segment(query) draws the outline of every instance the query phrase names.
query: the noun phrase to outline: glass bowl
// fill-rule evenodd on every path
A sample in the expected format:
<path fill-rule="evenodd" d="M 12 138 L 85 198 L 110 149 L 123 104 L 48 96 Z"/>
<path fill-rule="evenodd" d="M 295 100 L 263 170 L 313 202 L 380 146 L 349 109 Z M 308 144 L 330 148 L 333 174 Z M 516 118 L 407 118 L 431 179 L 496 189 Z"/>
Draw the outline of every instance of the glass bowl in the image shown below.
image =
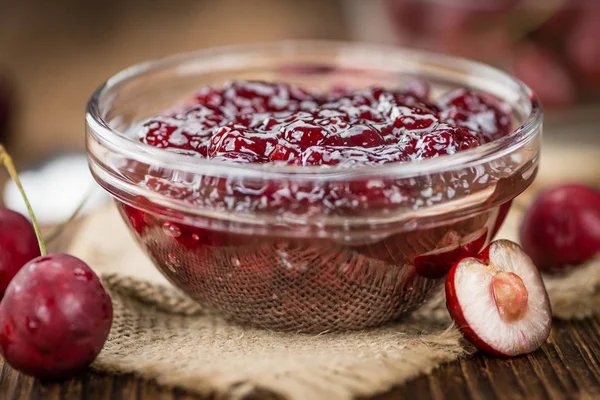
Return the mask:
<path fill-rule="evenodd" d="M 456 258 L 479 251 L 494 236 L 513 198 L 529 186 L 537 171 L 543 115 L 535 96 L 523 83 L 494 68 L 459 58 L 376 45 L 323 42 L 284 42 L 271 44 L 217 48 L 140 64 L 118 73 L 97 90 L 88 104 L 86 119 L 89 164 L 96 181 L 113 196 L 126 224 L 156 266 L 171 282 L 201 304 L 241 322 L 276 330 L 311 332 L 367 328 L 393 321 L 431 296 Z M 500 98 L 512 109 L 515 121 L 514 131 L 506 137 L 456 154 L 414 162 L 347 168 L 337 168 L 236 164 L 196 158 L 143 145 L 131 132 L 147 118 L 192 96 L 201 86 L 219 84 L 232 79 L 283 81 L 321 90 L 340 85 L 356 89 L 376 85 L 395 89 L 421 78 L 430 81 L 434 95 L 462 87 L 479 90 Z M 325 193 L 338 199 L 333 205 L 316 200 Z M 274 201 L 283 190 L 287 200 Z"/>

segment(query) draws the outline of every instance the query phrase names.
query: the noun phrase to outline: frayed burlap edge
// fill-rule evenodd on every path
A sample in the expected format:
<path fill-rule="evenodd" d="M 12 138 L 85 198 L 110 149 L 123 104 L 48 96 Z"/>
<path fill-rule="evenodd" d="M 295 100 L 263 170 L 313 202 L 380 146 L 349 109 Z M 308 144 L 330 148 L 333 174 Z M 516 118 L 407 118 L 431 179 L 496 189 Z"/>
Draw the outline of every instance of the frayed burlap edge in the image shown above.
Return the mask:
<path fill-rule="evenodd" d="M 227 322 L 215 314 L 204 312 L 192 301 L 172 288 L 111 274 L 103 279 L 112 296 L 115 309 L 114 326 L 105 348 L 93 366 L 99 370 L 120 373 L 134 373 L 143 377 L 155 379 L 160 384 L 180 387 L 205 395 L 237 399 L 262 390 L 285 398 L 304 399 L 347 399 L 381 392 L 420 374 L 427 373 L 442 363 L 454 360 L 466 352 L 457 329 L 451 326 L 441 331 L 436 331 L 440 326 L 449 324 L 449 320 L 422 323 L 419 314 L 399 324 L 368 331 L 350 332 L 322 335 L 303 335 L 280 333 L 240 326 Z M 214 347 L 222 348 L 222 358 L 231 357 L 231 364 L 237 364 L 242 358 L 246 368 L 223 368 L 223 363 L 206 366 L 220 351 Z M 303 357 L 302 353 L 311 352 L 316 344 L 323 350 L 322 357 Z M 274 360 L 260 359 L 261 347 L 273 350 L 264 355 L 276 355 Z M 191 352 L 197 357 L 206 356 L 206 362 L 188 359 Z M 171 352 L 182 350 L 182 346 L 187 347 L 180 358 Z M 237 338 L 237 343 L 225 344 L 233 338 Z M 238 353 L 232 357 L 232 347 Z M 278 353 L 289 353 L 282 358 Z M 219 336 L 224 340 L 215 342 Z"/>

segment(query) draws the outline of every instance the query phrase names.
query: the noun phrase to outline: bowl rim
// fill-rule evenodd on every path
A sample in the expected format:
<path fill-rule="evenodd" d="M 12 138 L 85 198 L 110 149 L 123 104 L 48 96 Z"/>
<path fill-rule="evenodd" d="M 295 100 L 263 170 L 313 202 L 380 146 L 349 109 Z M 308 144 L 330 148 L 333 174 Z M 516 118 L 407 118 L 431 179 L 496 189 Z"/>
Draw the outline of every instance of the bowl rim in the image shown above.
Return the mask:
<path fill-rule="evenodd" d="M 505 72 L 483 63 L 463 58 L 425 51 L 373 43 L 318 40 L 288 40 L 282 41 L 215 47 L 177 54 L 133 65 L 115 74 L 96 89 L 86 106 L 86 122 L 88 134 L 105 147 L 138 162 L 204 175 L 267 179 L 346 180 L 371 176 L 393 176 L 400 179 L 471 167 L 492 161 L 515 151 L 536 136 L 542 123 L 543 115 L 541 106 L 537 96 L 525 83 Z M 404 57 L 414 61 L 443 63 L 487 75 L 513 85 L 520 93 L 520 98 L 529 98 L 528 113 L 521 124 L 505 136 L 477 147 L 449 155 L 408 162 L 397 162 L 378 165 L 361 165 L 350 168 L 341 166 L 328 167 L 316 166 L 298 166 L 266 164 L 240 164 L 202 158 L 172 152 L 145 144 L 133 137 L 110 126 L 110 122 L 105 120 L 101 103 L 105 94 L 110 90 L 143 74 L 181 65 L 196 60 L 230 56 L 238 60 L 243 53 L 249 55 L 276 51 L 288 53 L 329 49 L 338 52 L 371 52 Z M 415 67 L 415 74 L 420 71 Z"/>

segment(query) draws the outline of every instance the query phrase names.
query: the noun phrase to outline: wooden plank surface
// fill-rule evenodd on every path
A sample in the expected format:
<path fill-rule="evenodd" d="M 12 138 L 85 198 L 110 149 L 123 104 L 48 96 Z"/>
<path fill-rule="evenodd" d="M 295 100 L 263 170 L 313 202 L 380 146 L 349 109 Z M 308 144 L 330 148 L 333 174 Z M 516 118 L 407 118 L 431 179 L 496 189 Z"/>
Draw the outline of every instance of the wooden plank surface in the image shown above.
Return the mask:
<path fill-rule="evenodd" d="M 490 357 L 477 353 L 469 357 L 442 366 L 428 376 L 421 376 L 373 399 L 388 400 L 401 398 L 430 400 L 493 399 L 501 400 L 530 399 L 600 399 L 600 317 L 578 321 L 555 321 L 550 339 L 541 349 L 527 356 L 507 359 Z M 0 399 L 37 400 L 70 400 L 75 399 L 98 400 L 158 399 L 163 400 L 181 400 L 207 399 L 178 389 L 169 389 L 131 375 L 108 375 L 89 370 L 70 380 L 59 382 L 42 382 L 16 372 L 0 358 L 1 367 L 0 378 Z M 257 393 L 252 399 L 277 398 L 267 393 Z"/>

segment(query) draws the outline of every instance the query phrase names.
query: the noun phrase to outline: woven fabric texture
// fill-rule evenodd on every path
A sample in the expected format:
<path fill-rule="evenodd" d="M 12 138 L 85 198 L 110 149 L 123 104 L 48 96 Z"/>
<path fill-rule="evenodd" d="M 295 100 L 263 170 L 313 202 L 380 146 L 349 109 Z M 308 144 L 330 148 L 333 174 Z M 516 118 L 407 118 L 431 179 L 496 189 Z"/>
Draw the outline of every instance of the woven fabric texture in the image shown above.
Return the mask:
<path fill-rule="evenodd" d="M 168 283 L 134 243 L 115 208 L 111 207 L 90 216 L 83 222 L 69 252 L 87 261 L 101 276 L 113 299 L 115 316 L 108 342 L 93 366 L 97 369 L 120 373 L 134 373 L 165 385 L 178 386 L 194 392 L 225 398 L 241 399 L 251 394 L 269 392 L 277 397 L 293 399 L 348 399 L 382 392 L 420 374 L 428 373 L 438 366 L 473 351 L 452 324 L 445 308 L 444 299 L 441 292 L 410 316 L 394 324 L 375 329 L 317 335 L 282 333 L 242 326 L 203 309 Z M 600 259 L 564 276 L 545 278 L 557 318 L 580 318 L 600 312 Z M 509 217 L 500 236 L 514 240 L 520 217 L 518 207 Z"/>

